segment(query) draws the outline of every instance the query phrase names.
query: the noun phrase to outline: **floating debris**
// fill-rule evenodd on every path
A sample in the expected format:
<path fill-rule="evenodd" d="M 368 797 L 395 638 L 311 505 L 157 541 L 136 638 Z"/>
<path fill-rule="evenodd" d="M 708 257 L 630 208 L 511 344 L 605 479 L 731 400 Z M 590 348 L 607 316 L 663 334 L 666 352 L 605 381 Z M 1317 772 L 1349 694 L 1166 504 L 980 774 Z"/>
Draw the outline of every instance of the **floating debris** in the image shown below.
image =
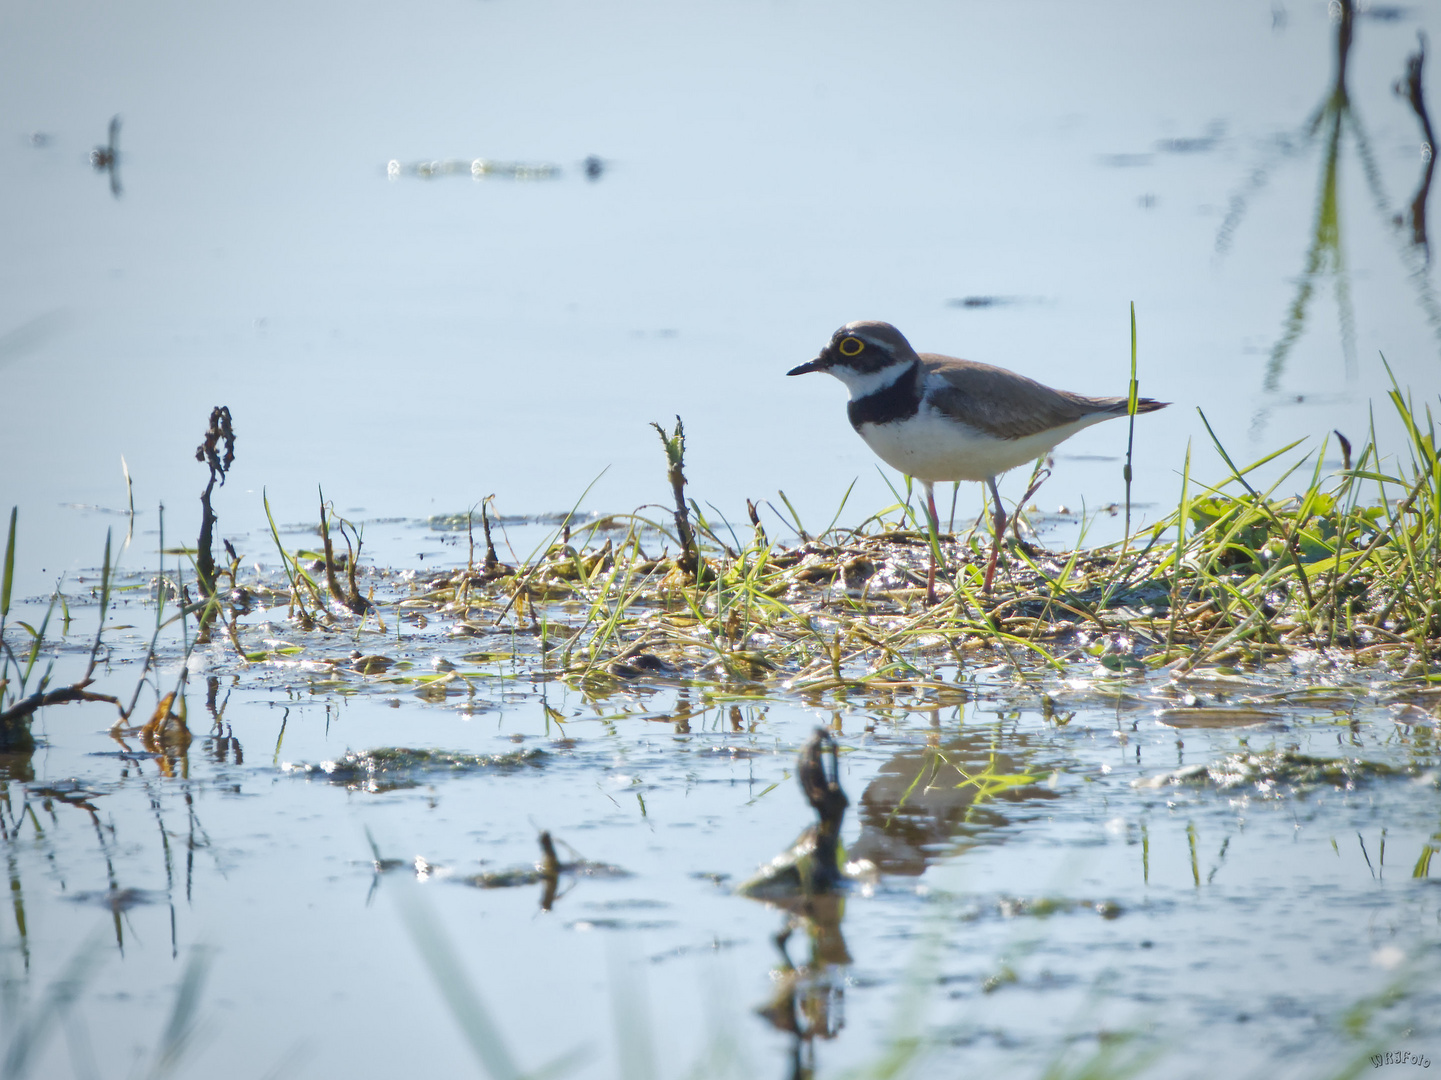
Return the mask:
<path fill-rule="evenodd" d="M 808 802 L 817 811 L 818 822 L 803 832 L 789 849 L 776 857 L 736 890 L 739 895 L 782 904 L 834 891 L 846 881 L 840 862 L 842 855 L 839 844 L 840 829 L 849 801 L 840 786 L 838 778 L 838 748 L 830 732 L 818 727 L 799 753 L 797 775 Z"/>
<path fill-rule="evenodd" d="M 617 660 L 611 664 L 609 670 L 616 678 L 627 679 L 645 676 L 666 675 L 673 674 L 675 669 L 663 659 L 652 653 L 640 653 L 625 660 Z"/>
<path fill-rule="evenodd" d="M 543 162 L 508 162 L 479 158 L 469 159 L 431 160 L 406 164 L 394 159 L 388 162 L 386 168 L 387 177 L 393 181 L 403 175 L 429 179 L 445 176 L 466 175 L 477 181 L 492 178 L 526 181 L 557 179 L 563 172 L 559 165 Z"/>
<path fill-rule="evenodd" d="M 1170 785 L 1209 784 L 1223 790 L 1253 785 L 1264 797 L 1277 797 L 1288 793 L 1297 794 L 1322 786 L 1351 791 L 1359 784 L 1373 779 L 1411 774 L 1385 763 L 1354 758 L 1317 758 L 1286 749 L 1256 753 L 1235 753 L 1208 764 L 1196 764 L 1151 777 L 1133 781 L 1132 786 L 1138 788 L 1160 788 Z"/>
<path fill-rule="evenodd" d="M 1152 163 L 1152 155 L 1148 153 L 1113 153 L 1098 155 L 1097 160 L 1100 165 L 1115 168 L 1132 168 L 1148 166 Z"/>
<path fill-rule="evenodd" d="M 1157 140 L 1154 146 L 1155 150 L 1162 153 L 1179 154 L 1198 154 L 1210 152 L 1220 147 L 1225 133 L 1225 126 L 1221 123 L 1212 123 L 1204 135 L 1175 137 Z"/>
<path fill-rule="evenodd" d="M 316 763 L 284 763 L 282 771 L 374 792 L 417 786 L 421 781 L 417 774 L 436 772 L 458 773 L 479 770 L 511 770 L 523 767 L 539 767 L 545 763 L 547 752 L 538 748 L 519 750 L 507 754 L 475 755 L 443 751 L 395 747 L 358 752 L 348 751 L 341 759 Z"/>
<path fill-rule="evenodd" d="M 1228 728 L 1254 726 L 1284 720 L 1279 712 L 1244 706 L 1217 706 L 1213 707 L 1182 707 L 1162 709 L 1156 713 L 1156 720 L 1163 725 L 1174 728 Z"/>
<path fill-rule="evenodd" d="M 949 307 L 976 310 L 1015 305 L 1028 304 L 1037 304 L 1045 302 L 1039 297 L 1012 296 L 982 294 L 948 299 L 945 305 Z"/>
<path fill-rule="evenodd" d="M 98 905 L 119 914 L 141 905 L 163 903 L 167 898 L 167 894 L 162 891 L 138 889 L 126 887 L 99 891 L 89 891 L 72 894 L 66 898 L 75 903 Z"/>
<path fill-rule="evenodd" d="M 1052 915 L 1089 910 L 1107 920 L 1113 920 L 1124 914 L 1121 905 L 1114 901 L 1108 900 L 1071 899 L 1058 897 L 1000 897 L 996 902 L 997 910 L 1002 917 L 1009 919 L 1023 917 L 1045 918 Z"/>
<path fill-rule="evenodd" d="M 394 659 L 381 655 L 367 655 L 353 659 L 350 666 L 358 673 L 367 675 L 382 674 L 395 663 Z"/>
<path fill-rule="evenodd" d="M 96 172 L 108 174 L 110 189 L 113 197 L 119 198 L 123 191 L 118 172 L 120 156 L 118 146 L 118 137 L 122 119 L 118 114 L 111 118 L 108 128 L 108 140 L 106 144 L 97 146 L 91 151 L 90 162 Z"/>
<path fill-rule="evenodd" d="M 540 903 L 542 911 L 550 911 L 559 894 L 559 882 L 564 876 L 617 878 L 630 877 L 630 872 L 614 865 L 583 859 L 565 844 L 575 858 L 563 862 L 557 854 L 551 834 L 543 830 L 538 837 L 543 859 L 534 865 L 493 872 L 486 872 L 456 879 L 464 884 L 483 889 L 508 888 L 543 883 L 545 887 Z"/>

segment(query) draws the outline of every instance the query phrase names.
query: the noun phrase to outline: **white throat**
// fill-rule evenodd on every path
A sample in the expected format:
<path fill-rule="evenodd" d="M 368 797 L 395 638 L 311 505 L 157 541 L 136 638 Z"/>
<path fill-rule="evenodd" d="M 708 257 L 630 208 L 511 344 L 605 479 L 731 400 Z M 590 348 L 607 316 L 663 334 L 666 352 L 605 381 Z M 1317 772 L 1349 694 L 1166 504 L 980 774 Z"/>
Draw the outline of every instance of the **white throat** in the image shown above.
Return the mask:
<path fill-rule="evenodd" d="M 868 372 L 860 372 L 848 367 L 838 364 L 827 369 L 829 373 L 844 383 L 849 391 L 851 401 L 858 400 L 878 391 L 888 388 L 901 377 L 914 361 L 897 360 L 893 363 L 876 371 Z"/>

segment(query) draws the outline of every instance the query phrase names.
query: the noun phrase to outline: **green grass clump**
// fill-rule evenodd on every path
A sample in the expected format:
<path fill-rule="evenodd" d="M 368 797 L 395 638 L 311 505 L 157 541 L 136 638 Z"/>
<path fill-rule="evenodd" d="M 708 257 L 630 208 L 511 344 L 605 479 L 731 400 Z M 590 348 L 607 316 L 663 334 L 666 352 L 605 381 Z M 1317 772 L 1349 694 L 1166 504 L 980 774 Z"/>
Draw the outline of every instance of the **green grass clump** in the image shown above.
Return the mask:
<path fill-rule="evenodd" d="M 1331 443 L 1291 461 L 1263 491 L 1252 479 L 1298 448 L 1294 443 L 1241 468 L 1216 444 L 1229 472 L 1218 484 L 1197 484 L 1187 455 L 1178 507 L 1144 533 L 1108 548 L 1059 554 L 1017 550 L 994 598 L 979 593 L 979 552 L 954 537 L 942 538 L 953 573 L 941 604 L 923 604 L 927 537 L 904 503 L 890 506 L 855 529 L 829 528 L 792 546 L 774 543 L 755 519 L 751 537 L 721 536 L 693 500 L 689 504 L 693 541 L 641 516 L 610 517 L 572 535 L 564 526 L 531 562 L 504 576 L 461 571 L 429 578 L 427 597 L 459 604 L 456 617 L 474 625 L 497 624 L 494 610 L 543 636 L 542 665 L 557 677 L 598 692 L 635 677 L 692 679 L 804 694 L 859 688 L 936 690 L 945 684 L 937 672 L 966 660 L 1005 659 L 1024 670 L 1099 659 L 1114 672 L 1263 662 L 1308 650 L 1429 680 L 1441 634 L 1441 478 L 1430 411 L 1422 425 L 1410 400 L 1394 389 L 1389 396 L 1409 435 L 1408 458 L 1385 465 L 1371 440 L 1354 459 L 1343 439 L 1344 467 L 1329 472 L 1322 466 Z M 678 550 L 679 557 L 646 553 L 641 539 Z M 1306 482 L 1295 495 L 1278 494 L 1299 472 Z M 1129 645 L 1120 653 L 1106 646 L 1120 635 Z"/>
<path fill-rule="evenodd" d="M 980 592 L 984 539 L 941 536 L 946 565 L 939 604 L 924 602 L 930 538 L 904 496 L 852 529 L 832 523 L 820 534 L 808 533 L 782 495 L 799 539 L 785 544 L 769 537 L 753 504 L 747 531 L 722 524 L 685 493 L 681 428 L 664 438 L 674 510 L 658 521 L 636 512 L 583 520 L 574 508 L 527 557 L 509 565 L 496 556 L 487 504 L 481 504 L 486 554 L 461 568 L 400 580 L 379 570 L 365 606 L 356 603 L 358 550 L 347 560 L 348 590 L 311 578 L 306 554 L 283 551 L 285 581 L 245 583 L 244 588 L 288 608 L 297 628 L 327 637 L 384 637 L 386 624 L 440 625 L 451 638 L 480 638 L 467 666 L 426 674 L 376 653 L 336 664 L 336 679 L 359 674 L 386 685 L 408 686 L 438 700 L 494 679 L 562 680 L 598 698 L 635 684 L 701 685 L 721 695 L 914 695 L 945 697 L 967 666 L 1004 662 L 1021 674 L 1073 670 L 1076 664 L 1114 676 L 1264 663 L 1306 652 L 1423 680 L 1432 680 L 1441 636 L 1441 478 L 1430 411 L 1421 422 L 1411 401 L 1396 389 L 1389 395 L 1409 436 L 1406 455 L 1388 464 L 1369 440 L 1356 456 L 1342 440 L 1343 467 L 1326 469 L 1330 440 L 1310 454 L 1292 444 L 1241 468 L 1217 442 L 1228 472 L 1217 484 L 1197 482 L 1187 452 L 1176 509 L 1149 528 L 1110 547 L 1053 554 L 1018 544 L 1007 558 L 994 595 Z M 231 636 L 246 661 L 278 660 L 289 646 L 245 647 L 243 626 L 231 621 Z M 311 564 L 333 578 L 332 558 Z M 1280 494 L 1298 475 L 1305 481 L 1294 494 Z M 1276 478 L 1262 488 L 1254 479 L 1268 470 Z"/>

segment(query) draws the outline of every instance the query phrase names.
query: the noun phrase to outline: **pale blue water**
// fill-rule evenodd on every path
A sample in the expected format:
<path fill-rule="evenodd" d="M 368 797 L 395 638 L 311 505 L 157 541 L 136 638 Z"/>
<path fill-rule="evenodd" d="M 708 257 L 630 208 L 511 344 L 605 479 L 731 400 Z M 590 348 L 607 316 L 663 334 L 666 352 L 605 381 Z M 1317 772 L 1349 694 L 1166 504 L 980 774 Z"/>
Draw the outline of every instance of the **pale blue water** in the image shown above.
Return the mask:
<path fill-rule="evenodd" d="M 1142 392 L 1176 404 L 1137 423 L 1135 496 L 1142 520 L 1174 502 L 1187 444 L 1200 479 L 1222 473 L 1197 407 L 1240 461 L 1339 428 L 1359 446 L 1373 414 L 1383 451 L 1402 451 L 1381 356 L 1423 403 L 1441 390 L 1430 275 L 1396 224 L 1423 166 L 1417 120 L 1391 89 L 1421 28 L 1440 38 L 1435 8 L 1375 9 L 1357 20 L 1348 81 L 1377 188 L 1349 135 L 1339 157 L 1342 276 L 1318 275 L 1301 336 L 1267 380 L 1314 233 L 1322 156 L 1296 139 L 1332 83 L 1332 29 L 1326 4 L 823 4 L 791 1 L 708 6 L 455 1 L 432 5 L 13 5 L 0 16 L 0 236 L 0 509 L 19 506 L 21 591 L 27 598 L 94 568 L 132 473 L 140 532 L 125 565 L 153 566 L 159 503 L 169 544 L 194 538 L 203 470 L 192 458 L 212 405 L 230 406 L 241 441 L 217 510 L 248 562 L 271 562 L 260 491 L 283 524 L 313 521 L 320 485 L 386 564 L 412 566 L 464 557 L 416 521 L 494 496 L 501 512 L 533 514 L 584 506 L 621 512 L 669 498 L 652 420 L 686 419 L 692 495 L 732 518 L 783 488 L 809 526 L 829 521 L 851 480 L 854 522 L 891 500 L 831 381 L 783 377 L 848 319 L 887 318 L 923 349 L 983 359 L 1080 392 L 1124 393 L 1135 301 Z M 527 1069 L 586 1045 L 581 1075 L 617 1075 L 611 1006 L 643 971 L 658 1073 L 677 1076 L 704 1052 L 712 1021 L 761 1075 L 784 1074 L 789 1045 L 750 1012 L 768 994 L 778 916 L 689 874 L 745 875 L 794 837 L 809 815 L 786 775 L 794 748 L 831 711 L 743 701 L 739 736 L 720 701 L 684 732 L 529 681 L 482 709 L 270 687 L 248 674 L 226 713 L 245 760 L 192 751 L 188 780 L 112 756 L 103 705 L 48 710 L 33 780 L 8 782 L 6 854 L 26 918 L 3 929 L 7 1024 L 41 998 L 92 934 L 105 961 L 74 1010 L 88 1035 L 60 1024 L 31 1075 L 121 1076 L 156 1045 L 189 951 L 215 949 L 186 1076 L 465 1071 L 471 1060 L 401 923 L 395 895 L 419 888 Z M 823 1076 L 872 1060 L 911 1017 L 936 1039 L 941 1072 L 1037 1074 L 1067 1040 L 1139 1025 L 1166 1047 L 1159 1075 L 1330 1075 L 1354 1053 L 1339 1016 L 1435 953 L 1436 888 L 1408 875 L 1436 824 L 1434 786 L 1411 776 L 1276 801 L 1205 789 L 1132 789 L 1130 781 L 1262 743 L 1333 753 L 1350 717 L 1301 713 L 1260 732 L 1174 732 L 1089 699 L 1069 727 L 1046 726 L 1037 695 L 983 672 L 974 704 L 937 714 L 944 742 L 974 728 L 1058 775 L 1056 793 L 1004 807 L 979 836 L 947 826 L 939 861 L 848 903 L 845 1029 L 817 1047 Z M 405 743 L 489 752 L 548 743 L 541 689 L 582 739 L 538 774 L 449 778 L 386 794 L 350 792 L 279 771 L 281 763 Z M 483 892 L 394 872 L 371 893 L 367 827 L 386 855 L 469 871 L 532 861 L 537 826 L 636 877 L 580 883 L 545 916 L 534 891 Z M 1065 443 L 1038 502 L 1045 510 L 1119 502 L 1126 427 L 1116 422 Z M 860 795 L 893 757 L 923 742 L 933 715 L 903 706 L 840 715 L 855 842 Z M 1402 728 L 1371 698 L 1356 722 L 1366 756 L 1434 771 L 1434 727 Z M 387 177 L 387 163 L 479 158 L 559 164 L 555 180 Z M 1120 905 L 1113 921 L 1083 906 L 1041 919 L 1005 916 L 1010 898 L 1052 895 Z M 120 113 L 119 198 L 87 157 Z M 96 790 L 99 819 L 38 793 L 73 778 Z M 70 895 L 103 891 L 115 885 L 147 891 L 121 918 Z M 1434 1026 L 1386 1013 L 1422 1052 L 1441 1053 Z M 903 1005 L 913 971 L 928 979 L 922 1012 Z M 1246 206 L 1223 254 L 1217 240 L 1238 196 Z M 761 757 L 705 756 L 713 743 L 739 743 Z M 663 716 L 677 707 L 664 693 L 632 707 Z M 129 695 L 133 662 L 105 676 Z M 965 487 L 960 513 L 979 511 L 979 488 Z M 1434 994 L 1399 1007 L 1434 1017 Z"/>
<path fill-rule="evenodd" d="M 1187 442 L 1202 477 L 1222 471 L 1195 410 L 1201 407 L 1239 459 L 1339 428 L 1360 445 L 1373 403 L 1384 448 L 1400 451 L 1380 355 L 1422 400 L 1437 390 L 1438 338 L 1409 279 L 1404 233 L 1391 224 L 1421 176 L 1419 125 L 1391 88 L 1430 10 L 1358 18 L 1349 85 L 1387 208 L 1378 209 L 1352 138 L 1342 143 L 1341 242 L 1355 329 L 1349 373 L 1334 277 L 1318 277 L 1306 324 L 1274 391 L 1265 391 L 1267 356 L 1282 335 L 1315 224 L 1321 149 L 1282 153 L 1330 90 L 1333 34 L 1324 5 L 1224 4 L 1164 11 L 1145 4 L 912 5 L 883 12 L 855 4 L 762 3 L 682 12 L 658 3 L 508 5 L 465 1 L 417 11 L 385 6 L 112 9 L 62 3 L 8 12 L 0 84 L 9 134 L 0 139 L 8 259 L 0 292 L 1 505 L 18 504 L 52 571 L 95 561 L 64 503 L 124 506 L 123 455 L 143 512 L 164 501 L 180 536 L 192 534 L 202 473 L 190 460 L 212 405 L 229 404 L 241 438 L 224 529 L 260 525 L 263 487 L 288 521 L 309 517 L 318 484 L 341 506 L 388 518 L 461 510 L 490 494 L 511 514 L 566 509 L 605 468 L 586 504 L 624 511 L 667 495 L 651 421 L 686 418 L 693 494 L 731 516 L 783 488 L 809 520 L 829 519 L 853 478 L 860 518 L 890 500 L 873 458 L 845 424 L 839 385 L 782 376 L 850 318 L 886 317 L 922 348 L 993 362 L 1080 391 L 1123 393 L 1129 365 L 1129 302 L 1139 313 L 1141 391 L 1176 405 L 1137 424 L 1137 501 L 1174 503 Z M 1100 507 L 1123 499 L 1124 424 L 1108 424 L 1067 442 L 1040 504 Z M 564 173 L 551 181 L 386 178 L 386 163 L 473 157 L 556 163 Z M 86 162 L 114 113 L 122 115 L 119 199 Z M 1216 239 L 1235 197 L 1248 205 L 1223 256 Z M 584 180 L 581 161 L 593 153 L 609 164 L 597 182 Z M 948 302 L 978 295 L 1022 302 L 969 309 Z M 967 486 L 960 504 L 977 512 L 980 490 Z"/>
<path fill-rule="evenodd" d="M 773 995 L 781 914 L 729 892 L 811 819 L 792 776 L 793 752 L 815 723 L 837 724 L 850 809 L 843 835 L 853 854 L 875 859 L 888 873 L 847 900 L 841 927 L 852 963 L 830 970 L 833 1038 L 814 1041 L 822 1076 L 878 1063 L 892 1039 L 922 1035 L 927 1069 L 1035 1075 L 1064 1052 L 1089 1057 L 1101 1038 L 1130 1034 L 1156 1058 L 1153 1076 L 1333 1075 L 1374 1041 L 1435 1055 L 1437 879 L 1411 875 L 1436 825 L 1436 719 L 1398 727 L 1398 709 L 1357 685 L 1351 705 L 1278 709 L 1278 719 L 1256 728 L 1175 731 L 1154 718 L 1163 696 L 1136 682 L 1119 710 L 1080 682 L 1052 689 L 1067 724 L 1044 720 L 1036 693 L 999 671 L 971 673 L 972 705 L 817 708 L 640 690 L 595 700 L 526 679 L 427 704 L 412 690 L 349 674 L 345 694 L 313 688 L 329 671 L 257 669 L 234 682 L 223 659 L 217 670 L 222 739 L 209 738 L 202 679 L 189 695 L 194 742 L 184 776 L 167 779 L 133 738 L 126 753 L 100 731 L 103 707 L 48 709 L 30 782 L 11 779 L 4 817 L 11 893 L 3 953 L 9 1032 L 37 1013 L 71 957 L 93 962 L 67 1020 L 44 1045 L 31 1075 L 114 1075 L 151 1062 L 188 958 L 199 948 L 210 962 L 182 1075 L 379 1075 L 416 1067 L 464 1075 L 473 1065 L 440 991 L 404 930 L 402 902 L 419 900 L 526 1069 L 584 1047 L 569 1076 L 637 1075 L 621 1048 L 628 1025 L 646 1024 L 659 1075 L 787 1075 L 791 1041 L 751 1013 Z M 419 773 L 390 791 L 309 778 L 285 766 L 397 743 L 487 754 L 542 750 L 535 764 L 461 774 Z M 1169 784 L 1171 769 L 1286 748 L 1322 759 L 1355 758 L 1400 771 L 1343 784 Z M 624 867 L 631 877 L 565 879 L 552 912 L 540 911 L 541 887 L 477 891 L 460 878 L 535 862 L 540 827 L 586 858 Z M 983 799 L 943 778 L 902 800 L 929 744 L 969 771 L 1031 774 L 1010 796 Z M 1347 1035 L 1346 1015 L 1394 985 L 1407 993 Z M 419 661 L 463 647 L 416 634 L 396 655 Z M 377 879 L 370 863 L 370 838 L 398 867 Z M 118 890 L 136 901 L 117 919 L 105 904 Z M 800 965 L 811 951 L 798 931 L 788 953 Z M 78 1058 L 87 1040 L 99 1064 L 88 1074 Z M 96 814 L 60 797 L 79 788 Z"/>

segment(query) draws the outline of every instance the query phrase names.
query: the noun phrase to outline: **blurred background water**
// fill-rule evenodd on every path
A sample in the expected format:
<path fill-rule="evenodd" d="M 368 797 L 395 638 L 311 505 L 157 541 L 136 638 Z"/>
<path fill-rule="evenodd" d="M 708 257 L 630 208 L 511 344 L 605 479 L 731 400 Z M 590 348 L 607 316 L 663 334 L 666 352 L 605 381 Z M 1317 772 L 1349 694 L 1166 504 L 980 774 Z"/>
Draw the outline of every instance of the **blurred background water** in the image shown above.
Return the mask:
<path fill-rule="evenodd" d="M 1359 447 L 1373 419 L 1384 452 L 1400 450 L 1382 357 L 1423 403 L 1441 388 L 1434 277 L 1407 210 L 1430 164 L 1417 114 L 1392 88 L 1440 16 L 1434 5 L 1359 7 L 1338 97 L 1339 3 L 1147 3 L 549 2 L 96 4 L 10 0 L 0 23 L 0 509 L 19 506 L 21 592 L 96 565 L 130 468 L 142 533 L 125 568 L 152 562 L 160 502 L 169 540 L 194 538 L 205 469 L 192 458 L 212 405 L 229 405 L 241 440 L 219 507 L 221 535 L 264 558 L 262 488 L 282 522 L 315 521 L 318 484 L 385 562 L 406 565 L 440 543 L 414 524 L 494 496 L 503 514 L 540 514 L 583 505 L 619 512 L 668 496 L 653 422 L 685 417 L 692 495 L 732 518 L 783 488 L 808 523 L 829 521 L 853 479 L 852 522 L 891 501 L 872 455 L 846 425 L 839 384 L 783 377 L 851 318 L 890 319 L 921 349 L 967 356 L 1089 394 L 1125 392 L 1131 301 L 1137 305 L 1141 392 L 1176 404 L 1137 423 L 1136 495 L 1144 517 L 1174 503 L 1188 443 L 1200 480 L 1222 472 L 1196 408 L 1241 462 L 1339 428 Z M 10 768 L 2 806 L 13 916 L 0 957 L 7 1039 L 30 1018 L 65 1025 L 34 1069 L 110 1076 L 148 1062 L 192 950 L 215 957 L 196 1057 L 208 1076 L 456 1069 L 467 1053 L 389 900 L 422 887 L 528 1066 L 583 1044 L 581 1075 L 612 1075 L 610 1006 L 632 999 L 617 971 L 645 969 L 664 1074 L 699 1056 L 706 1022 L 778 1075 L 793 1043 L 747 1014 L 779 965 L 774 914 L 720 889 L 786 843 L 809 818 L 790 777 L 791 751 L 819 720 L 842 730 L 851 839 L 889 829 L 896 776 L 936 744 L 977 763 L 998 749 L 1038 778 L 1019 800 L 982 813 L 954 793 L 910 851 L 883 850 L 891 876 L 851 906 L 847 1037 L 824 1048 L 828 1065 L 876 1060 L 909 1020 L 911 969 L 927 965 L 951 1063 L 1039 1076 L 1068 1024 L 1103 1033 L 1160 1018 L 1177 1062 L 1319 1073 L 1356 1051 L 1341 1022 L 1360 997 L 1408 978 L 1407 949 L 1434 950 L 1435 888 L 1406 874 L 1434 829 L 1434 729 L 1392 722 L 1393 702 L 1303 711 L 1253 733 L 1319 755 L 1352 745 L 1403 772 L 1382 785 L 1274 798 L 1145 785 L 1159 773 L 1235 752 L 1252 734 L 1165 729 L 1108 694 L 1067 686 L 1068 724 L 997 670 L 972 672 L 967 706 L 822 709 L 791 700 L 689 713 L 684 693 L 624 693 L 602 703 L 554 684 L 516 685 L 463 708 L 272 673 L 208 680 L 215 729 L 178 776 L 103 739 L 99 713 L 61 706 L 37 717 L 40 750 Z M 456 875 L 533 860 L 537 825 L 638 876 L 582 884 L 545 918 L 532 894 L 417 885 L 408 865 L 376 886 L 365 832 L 388 858 L 427 857 Z M 429 781 L 378 794 L 280 770 L 398 741 L 478 752 L 549 747 L 543 773 Z M 1110 423 L 1065 443 L 1039 505 L 1100 507 L 1121 499 L 1125 425 Z M 1079 905 L 1046 922 L 1015 919 L 1016 899 L 1061 893 Z M 78 963 L 94 960 L 82 1008 L 47 1014 Z M 137 594 L 114 617 L 142 627 L 150 616 Z M 61 673 L 84 661 L 83 632 L 66 644 Z M 471 175 L 476 159 L 528 167 Z M 553 744 L 564 716 L 579 748 Z M 129 654 L 109 674 L 136 678 Z"/>
<path fill-rule="evenodd" d="M 417 518 L 464 509 L 491 493 L 507 514 L 566 510 L 604 468 L 586 507 L 623 511 L 666 496 L 653 420 L 686 419 L 693 496 L 731 517 L 783 488 L 806 519 L 828 521 L 854 478 L 856 520 L 891 501 L 874 459 L 846 423 L 838 384 L 782 377 L 848 319 L 892 320 L 921 348 L 996 363 L 1083 393 L 1124 393 L 1129 361 L 1128 303 L 1138 308 L 1141 392 L 1176 404 L 1137 425 L 1137 502 L 1173 503 L 1188 441 L 1203 479 L 1221 471 L 1195 409 L 1202 408 L 1238 460 L 1339 428 L 1358 445 L 1387 382 L 1381 358 L 1424 400 L 1440 386 L 1431 275 L 1402 218 L 1425 166 L 1418 118 L 1393 88 L 1435 9 L 1373 6 L 1358 11 L 1348 69 L 1350 116 L 1337 148 L 1336 235 L 1279 362 L 1323 209 L 1326 133 L 1305 134 L 1335 82 L 1338 3 L 1096 4 L 606 3 L 267 4 L 240 5 L 12 3 L 0 18 L 0 223 L 8 255 L 0 275 L 0 504 L 21 506 L 23 568 L 94 566 L 99 525 L 76 529 L 77 507 L 124 507 L 123 454 L 148 528 L 163 501 L 175 535 L 193 536 L 203 470 L 192 458 L 212 405 L 230 406 L 241 441 L 221 510 L 223 536 L 261 524 L 264 487 L 282 520 L 313 519 L 316 485 L 355 517 Z M 1121 499 L 1125 425 L 1112 423 L 1067 442 L 1039 504 L 1100 507 Z M 548 179 L 416 175 L 417 163 L 480 159 L 558 166 Z M 114 176 L 90 165 L 112 114 L 121 118 Z M 1375 411 L 1383 446 L 1399 446 L 1386 406 Z M 980 487 L 966 486 L 960 511 L 979 512 Z"/>

